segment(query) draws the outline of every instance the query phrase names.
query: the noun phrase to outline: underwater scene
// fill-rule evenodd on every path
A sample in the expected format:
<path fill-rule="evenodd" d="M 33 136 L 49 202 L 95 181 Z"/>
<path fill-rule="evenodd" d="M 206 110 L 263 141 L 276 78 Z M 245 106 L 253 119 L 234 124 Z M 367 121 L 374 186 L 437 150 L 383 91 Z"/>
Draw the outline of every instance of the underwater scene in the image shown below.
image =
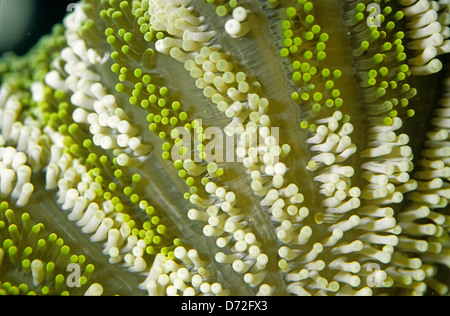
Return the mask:
<path fill-rule="evenodd" d="M 447 296 L 450 283 L 450 62 L 450 0 L 84 0 L 63 5 L 60 19 L 34 44 L 17 21 L 39 13 L 38 9 L 7 11 L 13 0 L 0 0 L 0 106 L 0 295 L 243 296 Z M 30 46 L 19 53 L 11 51 L 22 33 Z M 13 2 L 31 6 L 32 1 L 22 0 Z"/>

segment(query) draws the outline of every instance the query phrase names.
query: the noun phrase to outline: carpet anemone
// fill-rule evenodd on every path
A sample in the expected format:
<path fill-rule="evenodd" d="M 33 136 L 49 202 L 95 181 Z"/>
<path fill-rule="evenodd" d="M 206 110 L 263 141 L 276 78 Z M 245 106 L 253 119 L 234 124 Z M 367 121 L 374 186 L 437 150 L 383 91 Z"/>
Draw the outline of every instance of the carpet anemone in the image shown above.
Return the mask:
<path fill-rule="evenodd" d="M 0 294 L 81 295 L 447 295 L 450 261 L 450 217 L 448 207 L 450 196 L 450 79 L 446 72 L 446 55 L 450 50 L 450 1 L 441 0 L 81 0 L 68 16 L 23 57 L 5 53 L 0 62 Z"/>

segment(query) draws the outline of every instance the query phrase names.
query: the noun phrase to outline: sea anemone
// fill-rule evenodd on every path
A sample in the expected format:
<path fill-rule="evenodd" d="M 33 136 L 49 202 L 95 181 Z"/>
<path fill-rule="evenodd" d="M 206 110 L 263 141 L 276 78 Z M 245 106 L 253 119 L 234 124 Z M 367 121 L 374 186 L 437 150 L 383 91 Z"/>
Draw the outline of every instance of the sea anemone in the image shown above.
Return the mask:
<path fill-rule="evenodd" d="M 448 213 L 450 165 L 450 82 L 445 73 L 446 55 L 450 50 L 450 8 L 448 0 L 127 0 L 81 0 L 61 24 L 57 26 L 22 58 L 6 53 L 0 61 L 0 294 L 102 295 L 444 295 L 448 293 L 450 260 L 450 217 Z"/>

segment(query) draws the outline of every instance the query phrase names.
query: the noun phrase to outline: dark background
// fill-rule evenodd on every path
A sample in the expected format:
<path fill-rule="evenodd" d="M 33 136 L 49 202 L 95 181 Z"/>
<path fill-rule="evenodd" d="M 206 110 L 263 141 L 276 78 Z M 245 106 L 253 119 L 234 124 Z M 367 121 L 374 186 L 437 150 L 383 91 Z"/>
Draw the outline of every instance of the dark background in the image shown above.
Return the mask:
<path fill-rule="evenodd" d="M 22 41 L 22 42 L 13 47 L 12 46 L 12 51 L 18 55 L 22 55 L 28 51 L 43 35 L 50 33 L 54 24 L 61 23 L 63 18 L 67 13 L 67 6 L 71 3 L 77 2 L 77 0 L 36 0 L 36 11 L 34 14 L 34 19 L 27 35 Z M 16 1 L 14 0 L 0 0 L 0 10 L 2 1 Z M 0 51 L 0 55 L 6 51 Z"/>

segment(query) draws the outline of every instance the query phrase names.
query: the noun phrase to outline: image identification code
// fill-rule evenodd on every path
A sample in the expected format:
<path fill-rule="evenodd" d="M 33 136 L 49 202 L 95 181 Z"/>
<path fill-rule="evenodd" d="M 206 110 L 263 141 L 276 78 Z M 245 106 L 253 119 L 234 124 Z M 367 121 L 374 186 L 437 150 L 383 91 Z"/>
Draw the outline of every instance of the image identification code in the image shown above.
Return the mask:
<path fill-rule="evenodd" d="M 252 301 L 254 300 L 244 301 L 235 300 L 231 301 L 226 301 L 225 308 L 227 310 L 234 310 L 238 311 L 238 310 L 242 311 L 246 310 L 253 311 L 263 311 L 267 310 L 267 301 Z"/>

